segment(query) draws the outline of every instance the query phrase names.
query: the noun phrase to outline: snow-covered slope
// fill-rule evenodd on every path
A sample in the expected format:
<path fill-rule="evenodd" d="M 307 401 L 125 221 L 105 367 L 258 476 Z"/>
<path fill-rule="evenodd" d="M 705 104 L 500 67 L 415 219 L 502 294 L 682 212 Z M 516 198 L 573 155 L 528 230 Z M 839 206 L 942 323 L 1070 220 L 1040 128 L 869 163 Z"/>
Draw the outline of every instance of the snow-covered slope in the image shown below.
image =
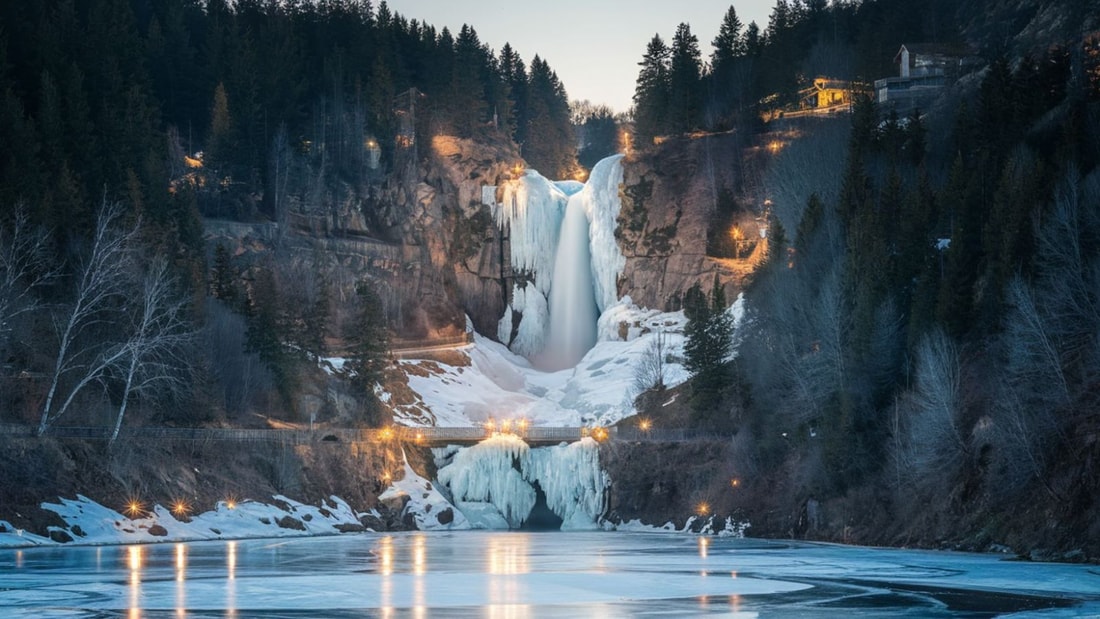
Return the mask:
<path fill-rule="evenodd" d="M 550 426 L 607 425 L 634 414 L 633 400 L 637 393 L 634 377 L 658 333 L 662 334 L 666 351 L 665 384 L 671 387 L 683 383 L 689 376 L 682 364 L 685 319 L 682 312 L 666 313 L 636 307 L 628 297 L 604 311 L 598 320 L 598 342 L 575 367 L 557 372 L 542 372 L 500 344 L 475 334 L 474 343 L 461 349 L 469 359 L 469 365 L 457 366 L 438 362 L 400 361 L 408 376 L 408 386 L 419 399 L 417 407 L 432 410 L 437 426 L 474 426 L 491 419 L 525 419 L 532 425 Z M 411 407 L 405 413 L 400 405 L 393 410 L 399 423 L 418 426 L 420 417 Z M 740 318 L 742 303 L 740 299 L 730 310 L 735 319 Z"/>

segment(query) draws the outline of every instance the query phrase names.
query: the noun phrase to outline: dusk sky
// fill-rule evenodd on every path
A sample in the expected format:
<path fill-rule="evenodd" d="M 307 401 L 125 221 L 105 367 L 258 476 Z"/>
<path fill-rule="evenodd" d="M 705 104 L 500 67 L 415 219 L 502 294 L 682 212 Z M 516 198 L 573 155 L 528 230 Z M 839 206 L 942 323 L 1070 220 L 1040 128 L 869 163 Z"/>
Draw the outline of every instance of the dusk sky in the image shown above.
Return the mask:
<path fill-rule="evenodd" d="M 732 0 L 637 0 L 633 2 L 612 2 L 596 0 L 544 0 L 540 2 L 521 0 L 389 0 L 390 8 L 410 19 L 416 18 L 441 29 L 446 25 L 456 35 L 463 22 L 474 26 L 482 42 L 498 51 L 508 41 L 520 54 L 527 65 L 536 53 L 547 60 L 563 82 L 570 98 L 608 104 L 618 112 L 630 108 L 640 60 L 651 37 L 657 32 L 668 43 L 678 24 L 687 21 L 698 38 L 705 61 L 709 56 L 713 39 Z M 755 20 L 763 30 L 775 0 L 734 0 L 733 4 L 744 25 Z"/>

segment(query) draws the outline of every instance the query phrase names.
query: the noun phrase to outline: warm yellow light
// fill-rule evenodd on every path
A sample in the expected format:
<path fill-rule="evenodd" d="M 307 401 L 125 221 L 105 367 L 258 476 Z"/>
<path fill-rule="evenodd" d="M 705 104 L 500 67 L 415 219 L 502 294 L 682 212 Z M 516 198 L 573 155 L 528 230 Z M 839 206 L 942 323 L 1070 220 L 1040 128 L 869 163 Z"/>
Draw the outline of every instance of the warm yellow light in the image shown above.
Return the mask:
<path fill-rule="evenodd" d="M 739 478 L 732 478 L 730 482 L 731 487 L 736 488 L 740 487 L 741 481 Z"/>
<path fill-rule="evenodd" d="M 521 429 L 525 429 L 527 425 L 527 420 L 525 419 L 520 419 L 517 423 L 517 424 Z"/>
<path fill-rule="evenodd" d="M 524 172 L 525 168 L 522 163 L 515 163 L 512 169 L 513 174 L 518 177 Z"/>
<path fill-rule="evenodd" d="M 416 435 L 415 439 L 417 443 L 422 443 L 424 439 L 422 432 L 418 431 Z"/>
<path fill-rule="evenodd" d="M 783 146 L 782 142 L 778 141 L 770 141 L 767 147 L 772 153 L 776 153 L 781 150 Z"/>
<path fill-rule="evenodd" d="M 705 502 L 700 502 L 696 509 L 697 515 L 702 516 L 706 516 L 710 513 L 710 508 L 709 504 Z"/>
<path fill-rule="evenodd" d="M 388 482 L 392 480 L 392 476 L 390 472 L 388 471 L 387 471 L 383 473 L 382 478 L 383 480 Z"/>
<path fill-rule="evenodd" d="M 395 432 L 392 427 L 385 427 L 379 431 L 379 438 L 384 441 L 388 441 L 394 438 Z"/>
<path fill-rule="evenodd" d="M 171 510 L 174 515 L 179 516 L 186 515 L 189 510 L 189 505 L 185 500 L 181 499 L 177 499 L 172 505 Z"/>
<path fill-rule="evenodd" d="M 227 509 L 232 510 L 236 508 L 237 504 L 236 500 L 231 498 L 227 498 L 225 502 Z"/>
<path fill-rule="evenodd" d="M 141 502 L 135 499 L 131 499 L 126 505 L 125 512 L 131 517 L 135 517 L 139 515 L 144 511 L 143 506 Z"/>
<path fill-rule="evenodd" d="M 642 431 L 647 432 L 651 429 L 651 421 L 648 419 L 643 419 L 639 422 L 639 426 Z"/>

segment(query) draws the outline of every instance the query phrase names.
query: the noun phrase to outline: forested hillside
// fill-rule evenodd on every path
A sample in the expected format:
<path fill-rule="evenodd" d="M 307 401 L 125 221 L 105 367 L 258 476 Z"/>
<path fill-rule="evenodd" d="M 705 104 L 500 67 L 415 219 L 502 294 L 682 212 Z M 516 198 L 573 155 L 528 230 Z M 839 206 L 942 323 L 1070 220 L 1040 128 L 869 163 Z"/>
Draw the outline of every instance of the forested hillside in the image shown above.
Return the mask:
<path fill-rule="evenodd" d="M 667 48 L 657 36 L 646 49 L 635 95 L 639 137 L 756 125 L 762 108 L 778 105 L 807 78 L 820 75 L 864 81 L 897 73 L 889 62 L 902 42 L 936 41 L 966 48 L 974 70 L 959 75 L 926 107 L 897 111 L 858 94 L 850 114 L 837 119 L 773 120 L 768 129 L 786 135 L 760 185 L 731 188 L 737 195 L 769 204 L 769 253 L 747 286 L 748 316 L 739 334 L 736 362 L 725 365 L 725 392 L 714 389 L 714 362 L 699 373 L 692 391 L 696 422 L 737 432 L 736 472 L 756 481 L 734 501 L 764 522 L 801 504 L 801 517 L 768 522 L 777 531 L 889 542 L 953 538 L 978 549 L 995 539 L 1065 548 L 1095 543 L 1098 442 L 1097 391 L 1100 367 L 1100 63 L 1096 16 L 1082 3 L 937 3 L 873 2 L 833 4 L 779 1 L 765 30 L 741 26 L 733 8 L 726 14 L 710 64 L 704 67 L 689 26 L 681 23 Z"/>
<path fill-rule="evenodd" d="M 305 213 L 351 213 L 359 223 L 353 232 L 381 243 L 400 243 L 400 223 L 385 215 L 387 188 L 416 180 L 409 174 L 430 151 L 433 136 L 446 135 L 519 148 L 528 164 L 552 175 L 571 174 L 577 164 L 568 100 L 554 69 L 536 55 L 528 64 L 508 45 L 493 51 L 469 25 L 454 33 L 395 13 L 383 2 L 49 0 L 3 3 L 0 13 L 0 246 L 3 250 L 2 335 L 4 421 L 112 423 L 122 418 L 129 400 L 148 402 L 163 422 L 196 423 L 257 410 L 294 411 L 303 373 L 335 341 L 360 370 L 361 396 L 371 399 L 372 360 L 386 354 L 385 330 L 396 318 L 365 273 L 346 275 L 363 281 L 335 282 L 333 270 L 305 266 L 282 246 L 281 255 L 261 263 L 245 261 L 224 243 L 204 246 L 202 218 L 278 226 L 286 233 L 289 217 Z M 359 421 L 377 421 L 377 412 L 364 412 Z"/>

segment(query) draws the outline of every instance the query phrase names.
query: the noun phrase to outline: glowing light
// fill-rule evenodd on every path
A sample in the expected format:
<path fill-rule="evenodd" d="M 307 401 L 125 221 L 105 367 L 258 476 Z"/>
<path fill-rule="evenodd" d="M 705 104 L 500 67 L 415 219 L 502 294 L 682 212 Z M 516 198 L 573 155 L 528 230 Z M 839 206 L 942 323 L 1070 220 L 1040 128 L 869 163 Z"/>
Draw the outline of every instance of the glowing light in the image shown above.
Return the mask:
<path fill-rule="evenodd" d="M 392 474 L 388 471 L 387 471 L 383 473 L 382 478 L 384 481 L 388 482 L 392 480 Z"/>
<path fill-rule="evenodd" d="M 738 488 L 741 484 L 741 480 L 738 478 L 733 478 L 730 480 L 730 484 L 732 488 Z"/>
<path fill-rule="evenodd" d="M 512 171 L 514 176 L 518 177 L 522 175 L 526 167 L 521 163 L 518 162 L 513 165 Z"/>
<path fill-rule="evenodd" d="M 702 502 L 697 505 L 696 510 L 697 515 L 703 517 L 707 516 L 710 512 L 710 508 L 709 504 L 705 502 Z"/>
<path fill-rule="evenodd" d="M 651 421 L 648 419 L 642 419 L 639 423 L 639 427 L 643 432 L 647 432 L 651 429 L 652 425 Z"/>
<path fill-rule="evenodd" d="M 395 430 L 391 427 L 385 427 L 380 430 L 378 434 L 379 438 L 383 441 L 389 441 L 395 437 Z"/>
<path fill-rule="evenodd" d="M 517 425 L 521 430 L 526 430 L 528 423 L 526 419 L 520 418 L 522 419 L 518 420 Z"/>
<path fill-rule="evenodd" d="M 607 440 L 609 436 L 608 430 L 606 428 L 599 426 L 594 426 L 596 427 L 582 429 L 582 436 L 588 436 L 598 442 L 603 442 Z"/>
<path fill-rule="evenodd" d="M 707 537 L 699 537 L 697 542 L 699 555 L 702 558 L 707 558 L 710 541 Z M 706 576 L 705 570 L 701 575 Z"/>
<path fill-rule="evenodd" d="M 422 443 L 424 440 L 423 433 L 419 431 L 416 433 L 415 440 L 418 443 Z"/>
<path fill-rule="evenodd" d="M 143 503 L 136 499 L 130 499 L 128 502 L 124 511 L 128 515 L 132 518 L 141 515 L 144 511 Z"/>
<path fill-rule="evenodd" d="M 224 502 L 228 510 L 232 510 L 236 509 L 237 505 L 236 499 L 232 497 L 227 497 Z"/>
<path fill-rule="evenodd" d="M 176 499 L 171 506 L 171 510 L 174 515 L 178 517 L 181 516 L 185 516 L 190 510 L 190 506 L 187 501 L 180 499 Z"/>

